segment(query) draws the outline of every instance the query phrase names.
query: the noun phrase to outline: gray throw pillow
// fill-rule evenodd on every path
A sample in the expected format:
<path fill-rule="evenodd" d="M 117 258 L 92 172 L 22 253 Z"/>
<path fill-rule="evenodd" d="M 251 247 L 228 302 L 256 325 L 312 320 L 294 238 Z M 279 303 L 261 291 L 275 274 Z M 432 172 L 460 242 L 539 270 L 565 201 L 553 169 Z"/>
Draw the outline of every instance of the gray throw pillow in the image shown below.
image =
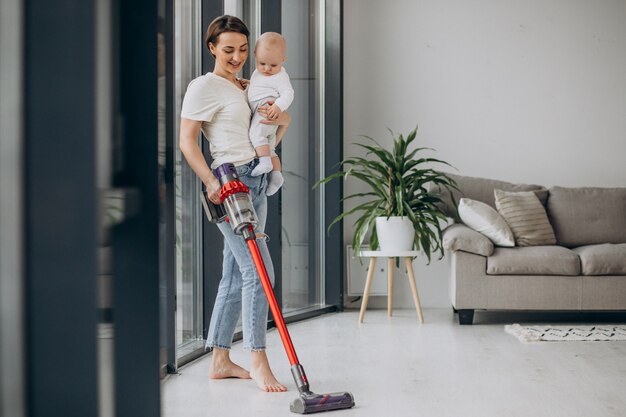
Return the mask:
<path fill-rule="evenodd" d="M 494 189 L 517 192 L 522 191 L 534 191 L 537 195 L 540 201 L 545 205 L 548 198 L 548 190 L 544 187 L 540 185 L 526 184 L 519 184 L 485 178 L 465 176 L 449 173 L 445 174 L 456 182 L 458 190 L 452 190 L 452 194 L 436 184 L 430 183 L 425 187 L 431 192 L 440 195 L 443 201 L 440 206 L 447 216 L 453 218 L 458 222 L 462 221 L 456 209 L 461 198 L 467 198 L 485 203 L 495 209 L 494 193 Z"/>
<path fill-rule="evenodd" d="M 495 189 L 494 192 L 496 208 L 512 230 L 517 246 L 555 245 L 556 241 L 555 235 L 552 227 L 549 222 L 545 209 L 534 192 L 530 191 L 518 192 L 511 192 Z"/>

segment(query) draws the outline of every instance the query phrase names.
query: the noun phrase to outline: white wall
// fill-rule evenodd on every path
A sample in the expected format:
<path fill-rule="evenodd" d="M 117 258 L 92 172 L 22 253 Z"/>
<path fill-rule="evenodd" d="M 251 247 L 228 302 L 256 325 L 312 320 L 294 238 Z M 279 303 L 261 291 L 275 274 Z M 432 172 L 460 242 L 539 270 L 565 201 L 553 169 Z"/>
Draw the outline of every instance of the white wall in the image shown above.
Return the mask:
<path fill-rule="evenodd" d="M 346 156 L 357 153 L 351 144 L 362 133 L 390 142 L 387 126 L 397 132 L 407 132 L 418 124 L 419 145 L 437 148 L 437 156 L 455 165 L 463 175 L 490 177 L 509 181 L 568 186 L 626 186 L 626 1 L 540 0 L 420 0 L 344 0 L 344 143 Z M 448 262 L 444 261 L 426 267 L 420 264 L 416 272 L 423 306 L 449 306 L 447 291 Z M 396 306 L 412 307 L 409 286 L 403 280 L 396 285 Z M 353 237 L 350 220 L 344 227 L 346 244 Z M 361 189 L 349 181 L 345 188 L 346 194 Z M 372 304 L 382 306 L 387 301 L 383 298 Z"/>

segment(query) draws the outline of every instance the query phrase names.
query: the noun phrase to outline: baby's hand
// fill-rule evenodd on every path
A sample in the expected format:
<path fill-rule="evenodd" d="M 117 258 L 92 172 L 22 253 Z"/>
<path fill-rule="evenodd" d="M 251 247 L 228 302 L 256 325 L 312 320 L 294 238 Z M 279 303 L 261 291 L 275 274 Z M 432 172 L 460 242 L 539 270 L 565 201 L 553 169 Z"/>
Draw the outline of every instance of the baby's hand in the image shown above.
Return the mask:
<path fill-rule="evenodd" d="M 267 112 L 267 116 L 269 119 L 274 120 L 278 118 L 282 112 L 282 111 L 279 106 L 274 103 L 269 106 Z"/>
<path fill-rule="evenodd" d="M 241 78 L 237 79 L 237 80 L 240 84 L 243 89 L 246 89 L 248 85 L 251 82 L 247 79 Z"/>

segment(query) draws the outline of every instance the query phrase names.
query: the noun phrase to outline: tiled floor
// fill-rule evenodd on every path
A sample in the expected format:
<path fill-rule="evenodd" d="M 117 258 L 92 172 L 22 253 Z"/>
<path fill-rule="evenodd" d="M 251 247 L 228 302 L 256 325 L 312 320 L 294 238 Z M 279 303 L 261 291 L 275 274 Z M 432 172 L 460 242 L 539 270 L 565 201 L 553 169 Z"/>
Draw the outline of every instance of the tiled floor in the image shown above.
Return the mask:
<path fill-rule="evenodd" d="M 504 332 L 504 325 L 515 322 L 551 323 L 572 321 L 572 317 L 555 314 L 549 316 L 501 314 L 491 315 L 477 313 L 475 326 L 460 326 L 449 309 L 424 309 L 425 323 L 420 326 L 414 310 L 397 310 L 390 320 L 382 310 L 367 312 L 364 324 L 358 325 L 356 311 L 327 315 L 289 326 L 301 363 L 305 367 L 313 392 L 351 391 L 357 403 L 355 409 L 329 414 L 345 417 L 353 416 L 504 417 L 526 416 L 541 417 L 623 417 L 626 413 L 626 342 L 563 342 L 524 344 Z M 274 330 L 268 333 L 268 355 L 279 380 L 288 385 L 290 392 L 278 394 L 262 393 L 252 381 L 207 379 L 210 357 L 205 357 L 181 369 L 180 375 L 172 375 L 163 385 L 163 417 L 233 416 L 288 416 L 290 402 L 297 394 L 278 333 Z M 236 343 L 231 354 L 234 360 L 244 366 L 249 365 L 249 354 Z M 575 322 L 596 321 L 599 317 L 574 316 Z M 614 316 L 600 316 L 601 320 L 615 320 Z M 617 322 L 625 318 L 617 315 Z"/>

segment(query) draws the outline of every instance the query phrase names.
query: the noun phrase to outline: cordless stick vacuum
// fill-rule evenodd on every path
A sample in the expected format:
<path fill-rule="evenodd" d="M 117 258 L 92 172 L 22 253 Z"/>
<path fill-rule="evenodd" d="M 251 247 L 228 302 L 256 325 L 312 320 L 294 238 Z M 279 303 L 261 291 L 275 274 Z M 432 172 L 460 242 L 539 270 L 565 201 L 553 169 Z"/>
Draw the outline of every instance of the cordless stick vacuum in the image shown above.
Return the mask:
<path fill-rule="evenodd" d="M 350 408 L 355 405 L 354 399 L 351 393 L 345 392 L 326 394 L 317 394 L 310 391 L 308 381 L 303 368 L 298 359 L 283 317 L 275 297 L 265 265 L 256 242 L 255 228 L 258 224 L 258 219 L 251 200 L 248 187 L 239 180 L 233 164 L 227 163 L 218 167 L 214 172 L 222 187 L 220 193 L 221 205 L 215 205 L 210 202 L 205 192 L 201 200 L 206 214 L 211 222 L 218 223 L 225 221 L 229 222 L 235 234 L 242 236 L 247 243 L 259 276 L 273 316 L 289 360 L 292 374 L 299 392 L 300 397 L 291 402 L 290 409 L 294 413 L 305 414 Z"/>

